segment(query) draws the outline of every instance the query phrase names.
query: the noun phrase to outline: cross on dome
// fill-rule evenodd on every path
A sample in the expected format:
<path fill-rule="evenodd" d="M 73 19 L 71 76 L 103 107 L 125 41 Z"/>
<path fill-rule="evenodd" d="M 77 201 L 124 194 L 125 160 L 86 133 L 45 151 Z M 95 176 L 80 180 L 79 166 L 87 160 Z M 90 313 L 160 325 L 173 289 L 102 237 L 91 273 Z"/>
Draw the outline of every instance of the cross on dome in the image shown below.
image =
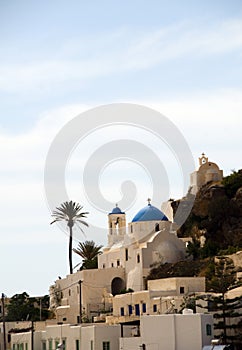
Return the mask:
<path fill-rule="evenodd" d="M 146 200 L 148 201 L 148 205 L 151 205 L 151 199 L 149 198 Z"/>

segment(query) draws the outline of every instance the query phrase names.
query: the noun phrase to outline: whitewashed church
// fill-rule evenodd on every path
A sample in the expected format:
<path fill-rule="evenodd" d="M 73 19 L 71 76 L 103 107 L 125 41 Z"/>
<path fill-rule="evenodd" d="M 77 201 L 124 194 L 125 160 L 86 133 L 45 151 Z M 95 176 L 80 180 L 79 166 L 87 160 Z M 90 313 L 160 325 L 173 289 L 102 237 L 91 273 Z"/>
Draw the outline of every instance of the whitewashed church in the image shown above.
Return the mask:
<path fill-rule="evenodd" d="M 113 290 L 114 294 L 118 293 L 120 288 L 125 290 L 130 288 L 136 291 L 144 290 L 144 281 L 152 267 L 157 263 L 163 263 L 167 262 L 172 263 L 179 261 L 185 258 L 185 246 L 182 240 L 177 237 L 176 232 L 176 224 L 170 222 L 163 212 L 151 204 L 150 200 L 148 200 L 148 205 L 143 208 L 136 214 L 126 228 L 126 214 L 117 206 L 108 214 L 108 246 L 103 250 L 103 254 L 99 256 L 98 263 L 99 269 L 118 267 L 123 267 L 125 271 L 125 280 L 119 283 Z"/>

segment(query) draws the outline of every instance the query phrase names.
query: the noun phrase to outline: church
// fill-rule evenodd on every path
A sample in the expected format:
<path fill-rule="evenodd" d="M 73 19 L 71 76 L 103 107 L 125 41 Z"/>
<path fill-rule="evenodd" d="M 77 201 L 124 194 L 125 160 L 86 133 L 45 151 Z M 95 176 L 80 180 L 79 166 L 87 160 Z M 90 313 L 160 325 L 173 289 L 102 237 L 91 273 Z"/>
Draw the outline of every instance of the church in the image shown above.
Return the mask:
<path fill-rule="evenodd" d="M 117 205 L 108 215 L 108 245 L 103 251 L 98 260 L 98 265 L 99 269 L 118 267 L 123 267 L 125 271 L 125 280 L 112 287 L 112 291 L 114 295 L 120 292 L 120 289 L 131 289 L 135 291 L 139 291 L 145 289 L 145 280 L 151 268 L 160 263 L 173 263 L 185 258 L 185 246 L 182 240 L 177 237 L 176 232 L 176 224 L 170 221 L 163 212 L 151 204 L 151 200 L 148 198 L 148 205 L 138 211 L 126 229 L 126 215 Z"/>
<path fill-rule="evenodd" d="M 215 163 L 208 160 L 208 156 L 207 158 L 203 152 L 201 156 L 199 159 L 199 168 L 198 170 L 193 172 L 190 176 L 190 181 L 191 193 L 195 195 L 202 186 L 210 182 L 218 182 L 222 180 L 223 176 L 223 170 L 219 169 L 218 165 Z"/>

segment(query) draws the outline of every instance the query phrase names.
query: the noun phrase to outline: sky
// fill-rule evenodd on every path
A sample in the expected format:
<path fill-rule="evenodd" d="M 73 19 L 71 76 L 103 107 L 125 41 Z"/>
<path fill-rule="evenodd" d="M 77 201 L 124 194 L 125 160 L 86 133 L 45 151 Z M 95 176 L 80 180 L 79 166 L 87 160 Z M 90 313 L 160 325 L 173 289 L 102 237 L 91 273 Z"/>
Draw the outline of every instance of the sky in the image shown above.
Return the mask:
<path fill-rule="evenodd" d="M 225 176 L 242 167 L 241 161 L 242 137 L 242 1 L 154 1 L 76 1 L 8 1 L 0 0 L 0 155 L 1 159 L 0 204 L 1 219 L 0 224 L 1 243 L 0 264 L 0 280 L 1 292 L 9 296 L 25 291 L 34 296 L 47 294 L 49 286 L 60 276 L 64 277 L 68 272 L 68 236 L 62 227 L 51 225 L 51 211 L 44 185 L 45 166 L 48 153 L 60 132 L 68 130 L 66 125 L 82 113 L 80 132 L 87 122 L 86 112 L 99 106 L 120 103 L 136 104 L 150 108 L 167 117 L 185 138 L 194 160 L 194 169 L 198 167 L 198 158 L 203 152 L 223 169 Z M 107 242 L 106 232 L 107 212 L 95 207 L 88 198 L 88 191 L 82 183 L 83 172 L 89 159 L 107 143 L 129 139 L 154 151 L 167 174 L 167 182 L 162 185 L 165 189 L 155 205 L 160 206 L 163 200 L 170 198 L 180 198 L 184 193 L 181 171 L 176 155 L 166 143 L 144 128 L 128 125 L 102 125 L 102 119 L 97 117 L 96 122 L 100 127 L 87 133 L 70 152 L 65 171 L 65 178 L 68 197 L 81 203 L 90 213 L 86 221 L 92 226 L 83 233 L 75 232 L 74 247 L 79 241 L 89 239 L 105 246 Z M 153 196 L 153 176 L 156 169 L 152 164 L 152 169 L 134 159 L 124 158 L 122 152 L 115 159 L 103 164 L 96 186 L 110 205 L 110 211 L 122 198 L 122 183 L 131 179 L 137 188 L 136 196 L 125 209 L 128 223 L 141 207 L 147 204 L 146 199 Z M 80 262 L 77 256 L 73 258 L 75 264 Z M 95 230 L 91 224 L 102 229 Z"/>

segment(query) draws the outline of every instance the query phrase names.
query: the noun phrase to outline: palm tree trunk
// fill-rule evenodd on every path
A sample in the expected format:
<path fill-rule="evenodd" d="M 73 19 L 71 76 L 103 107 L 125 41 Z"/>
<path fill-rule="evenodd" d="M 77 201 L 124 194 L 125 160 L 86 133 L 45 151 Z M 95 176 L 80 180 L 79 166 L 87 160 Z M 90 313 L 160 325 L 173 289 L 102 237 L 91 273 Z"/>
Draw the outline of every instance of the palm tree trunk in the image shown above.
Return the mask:
<path fill-rule="evenodd" d="M 70 274 L 73 274 L 72 257 L 72 239 L 73 241 L 72 232 L 72 226 L 69 226 L 70 233 L 69 242 L 69 260 Z"/>

